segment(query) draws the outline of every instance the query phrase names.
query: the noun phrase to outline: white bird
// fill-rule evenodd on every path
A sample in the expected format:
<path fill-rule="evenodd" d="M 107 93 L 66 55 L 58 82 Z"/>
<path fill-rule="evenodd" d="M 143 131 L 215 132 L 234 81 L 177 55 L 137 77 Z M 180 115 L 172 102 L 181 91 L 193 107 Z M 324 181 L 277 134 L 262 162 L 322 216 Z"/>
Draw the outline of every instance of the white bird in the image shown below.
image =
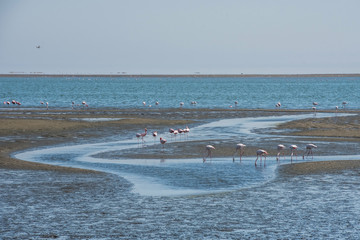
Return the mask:
<path fill-rule="evenodd" d="M 242 155 L 244 154 L 244 150 L 246 146 L 245 144 L 239 143 L 236 145 L 236 150 L 233 156 L 233 163 L 235 160 L 235 156 L 238 151 L 239 151 L 240 157 L 240 163 L 242 159 Z"/>
<path fill-rule="evenodd" d="M 203 162 L 205 162 L 207 157 L 210 157 L 210 160 L 212 156 L 211 154 L 211 150 L 216 148 L 211 145 L 206 145 L 205 150 L 204 157 L 203 158 Z M 205 156 L 205 154 L 206 154 L 208 155 Z"/>

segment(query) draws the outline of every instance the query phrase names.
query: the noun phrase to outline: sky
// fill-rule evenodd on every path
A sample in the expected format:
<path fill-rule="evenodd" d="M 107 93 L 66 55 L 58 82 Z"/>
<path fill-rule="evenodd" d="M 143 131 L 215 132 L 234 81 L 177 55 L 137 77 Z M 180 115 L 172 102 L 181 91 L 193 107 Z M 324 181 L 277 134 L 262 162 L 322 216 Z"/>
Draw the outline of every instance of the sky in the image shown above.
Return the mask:
<path fill-rule="evenodd" d="M 185 0 L 179 1 L 167 0 L 0 0 L 0 73 L 32 73 L 37 72 L 57 74 L 172 74 L 302 74 L 325 73 L 360 73 L 360 1 L 356 0 L 250 0 Z"/>

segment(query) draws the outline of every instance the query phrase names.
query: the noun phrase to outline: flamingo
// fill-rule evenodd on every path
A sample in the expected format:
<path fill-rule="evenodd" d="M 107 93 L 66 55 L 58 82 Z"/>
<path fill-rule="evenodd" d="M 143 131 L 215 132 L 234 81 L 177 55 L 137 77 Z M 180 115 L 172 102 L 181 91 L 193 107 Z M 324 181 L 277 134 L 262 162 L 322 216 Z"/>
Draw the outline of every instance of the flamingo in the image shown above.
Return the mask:
<path fill-rule="evenodd" d="M 236 107 L 238 105 L 238 101 L 236 101 L 234 103 Z"/>
<path fill-rule="evenodd" d="M 176 142 L 176 135 L 179 133 L 178 130 L 174 130 L 173 132 L 175 139 Z"/>
<path fill-rule="evenodd" d="M 188 132 L 189 134 L 190 130 L 188 126 L 185 126 L 187 127 L 183 129 L 184 133 L 184 135 L 185 133 L 187 138 L 188 136 Z"/>
<path fill-rule="evenodd" d="M 345 109 L 345 105 L 348 103 L 345 101 L 343 101 L 342 104 L 344 109 Z"/>
<path fill-rule="evenodd" d="M 240 163 L 241 161 L 242 155 L 244 154 L 244 150 L 246 146 L 247 145 L 241 144 L 243 143 L 238 143 L 236 146 L 236 150 L 233 156 L 233 163 L 235 160 L 235 156 L 239 149 L 240 159 Z"/>
<path fill-rule="evenodd" d="M 167 140 L 160 137 L 160 143 L 162 144 L 162 148 L 164 148 L 164 144 L 165 144 Z"/>
<path fill-rule="evenodd" d="M 143 133 L 141 133 L 142 142 L 144 142 L 144 138 L 147 134 L 147 128 L 143 129 L 146 131 Z"/>
<path fill-rule="evenodd" d="M 318 102 L 313 102 L 313 105 L 316 106 L 318 105 Z"/>
<path fill-rule="evenodd" d="M 285 159 L 285 155 L 283 151 L 285 148 L 286 147 L 282 144 L 279 144 L 277 147 L 277 149 L 278 151 L 276 160 L 278 161 L 281 154 L 282 153 Z"/>
<path fill-rule="evenodd" d="M 281 103 L 279 101 L 275 106 L 276 108 L 280 108 L 281 107 Z"/>
<path fill-rule="evenodd" d="M 50 103 L 46 102 L 46 107 L 48 111 L 49 104 Z"/>
<path fill-rule="evenodd" d="M 185 102 L 180 102 L 180 107 L 183 107 L 184 103 Z"/>
<path fill-rule="evenodd" d="M 211 150 L 216 148 L 211 145 L 206 145 L 203 159 L 203 162 L 205 162 L 207 157 L 210 157 L 210 160 L 212 156 L 211 154 Z M 207 154 L 206 156 L 204 155 Z"/>
<path fill-rule="evenodd" d="M 314 115 L 316 115 L 316 107 L 312 107 L 313 112 L 314 110 Z"/>
<path fill-rule="evenodd" d="M 157 107 L 159 104 L 159 102 L 157 100 L 155 104 L 156 104 Z"/>
<path fill-rule="evenodd" d="M 155 141 L 158 133 L 156 132 L 158 131 L 153 131 L 155 132 L 152 132 L 152 136 L 154 137 L 154 143 Z"/>
<path fill-rule="evenodd" d="M 298 145 L 290 145 L 291 157 L 291 161 L 294 154 L 295 154 L 296 158 L 297 156 L 297 155 L 296 151 L 298 147 L 296 146 Z"/>
<path fill-rule="evenodd" d="M 268 153 L 267 151 L 260 149 L 259 148 L 256 152 L 257 156 L 255 163 L 255 166 L 257 166 L 257 161 L 260 155 L 260 159 L 262 162 L 262 159 L 263 155 L 265 159 L 264 162 L 264 166 L 265 164 L 266 156 Z"/>
<path fill-rule="evenodd" d="M 335 107 L 336 114 L 338 112 L 338 108 L 340 107 L 336 106 Z"/>
<path fill-rule="evenodd" d="M 317 146 L 313 144 L 307 144 L 306 146 L 306 150 L 303 155 L 303 160 L 305 156 L 306 153 L 308 157 L 311 153 L 312 157 L 313 160 L 313 154 L 312 150 L 313 148 L 317 148 Z"/>
<path fill-rule="evenodd" d="M 146 102 L 144 101 L 142 102 L 143 106 L 146 106 Z"/>
<path fill-rule="evenodd" d="M 136 133 L 136 137 L 138 138 L 138 145 L 139 143 L 139 142 L 141 135 L 140 133 Z"/>

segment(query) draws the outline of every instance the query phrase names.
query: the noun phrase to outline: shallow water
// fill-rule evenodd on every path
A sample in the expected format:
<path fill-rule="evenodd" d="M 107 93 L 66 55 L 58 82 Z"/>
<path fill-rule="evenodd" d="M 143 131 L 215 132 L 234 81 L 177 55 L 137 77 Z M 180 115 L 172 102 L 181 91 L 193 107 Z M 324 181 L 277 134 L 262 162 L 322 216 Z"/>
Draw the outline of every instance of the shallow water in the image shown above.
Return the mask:
<path fill-rule="evenodd" d="M 356 170 L 333 174 L 320 174 L 293 176 L 278 175 L 276 171 L 277 164 L 273 157 L 268 157 L 266 166 L 254 167 L 254 158 L 244 158 L 242 162 L 233 163 L 231 159 L 218 158 L 208 159 L 204 165 L 200 156 L 196 159 L 126 159 L 112 158 L 108 152 L 119 151 L 126 149 L 139 149 L 137 138 L 117 139 L 117 141 L 96 143 L 71 144 L 25 151 L 14 155 L 21 159 L 100 170 L 113 174 L 76 174 L 42 171 L 18 171 L 0 170 L 0 194 L 1 212 L 0 236 L 4 239 L 51 239 L 134 239 L 358 239 L 360 235 L 360 207 L 359 190 L 360 172 Z M 223 138 L 233 138 L 235 133 L 229 129 L 234 128 L 256 144 L 262 142 L 255 130 L 262 127 L 269 127 L 279 122 L 288 121 L 299 116 L 246 119 L 222 120 L 192 128 L 188 138 L 180 140 L 184 142 L 216 138 L 209 131 L 217 131 L 220 125 Z M 350 159 L 359 159 L 358 155 L 340 155 L 336 156 L 315 156 L 313 160 Z M 281 137 L 274 135 L 269 135 L 267 139 Z M 147 144 L 151 146 L 152 140 L 150 135 Z M 313 117 L 312 113 L 301 117 Z M 288 137 L 281 138 L 286 142 Z M 289 163 L 289 159 L 281 162 Z"/>
<path fill-rule="evenodd" d="M 261 184 L 273 178 L 278 162 L 269 156 L 265 166 L 254 168 L 254 157 L 244 157 L 241 164 L 234 164 L 228 159 L 223 158 L 209 159 L 203 164 L 201 157 L 193 159 L 126 159 L 118 157 L 122 151 L 132 149 L 136 151 L 139 147 L 138 140 L 134 137 L 130 139 L 122 139 L 118 141 L 57 146 L 25 151 L 14 155 L 15 157 L 23 160 L 97 170 L 116 174 L 129 180 L 134 186 L 133 191 L 142 195 L 161 196 L 199 194 L 230 191 Z M 220 120 L 192 128 L 190 137 L 178 136 L 177 140 L 173 139 L 167 143 L 167 147 L 170 143 L 180 142 L 184 144 L 191 144 L 191 141 L 203 141 L 217 139 L 225 140 L 237 137 L 246 142 L 261 144 L 268 139 L 279 138 L 284 142 L 287 137 L 282 136 L 258 134 L 256 130 L 269 128 L 283 122 L 312 117 L 311 113 L 301 115 L 260 117 L 256 118 L 244 118 Z M 360 159 L 360 155 L 315 156 L 312 160 Z M 320 113 L 317 117 L 330 117 L 335 115 Z M 158 144 L 147 140 L 147 146 Z M 170 133 L 159 133 L 159 136 L 168 134 Z M 293 158 L 300 162 L 300 155 L 299 158 Z M 289 162 L 289 157 L 287 161 L 280 161 L 284 163 Z M 145 146 L 142 151 L 147 151 Z"/>
<path fill-rule="evenodd" d="M 124 77 L 116 78 L 92 77 L 22 77 L 14 78 L 0 77 L 0 97 L 2 102 L 15 100 L 22 103 L 21 108 L 45 108 L 45 104 L 41 105 L 40 102 L 48 102 L 50 108 L 60 108 L 71 109 L 74 100 L 76 109 L 84 109 L 83 100 L 92 108 L 100 109 L 107 108 L 146 108 L 150 106 L 158 108 L 180 108 L 180 102 L 184 102 L 184 108 L 229 108 L 229 106 L 250 109 L 274 109 L 277 102 L 281 102 L 284 109 L 311 109 L 313 102 L 319 102 L 318 109 L 333 109 L 337 106 L 342 107 L 342 101 L 348 101 L 346 108 L 351 109 L 360 109 L 360 102 L 357 94 L 360 90 L 360 77 L 306 77 L 302 78 L 292 77 L 274 77 L 228 78 L 220 77 L 209 78 L 199 77 L 153 78 L 128 78 Z M 3 108 L 16 108 L 20 106 L 10 105 L 2 105 Z M 192 105 L 190 101 L 196 101 L 197 105 Z M 159 106 L 154 105 L 158 100 Z M 234 105 L 236 100 L 239 105 Z M 142 106 L 144 101 L 147 106 Z"/>

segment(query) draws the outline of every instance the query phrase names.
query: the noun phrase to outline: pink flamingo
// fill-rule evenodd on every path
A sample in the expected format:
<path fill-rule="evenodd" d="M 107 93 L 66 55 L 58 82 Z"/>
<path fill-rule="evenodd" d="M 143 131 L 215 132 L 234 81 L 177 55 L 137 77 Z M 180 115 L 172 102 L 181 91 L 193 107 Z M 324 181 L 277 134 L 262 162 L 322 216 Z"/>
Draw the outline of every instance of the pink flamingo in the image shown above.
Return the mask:
<path fill-rule="evenodd" d="M 162 144 L 162 148 L 164 148 L 164 144 L 165 144 L 167 140 L 160 137 L 160 143 Z"/>
<path fill-rule="evenodd" d="M 307 158 L 311 153 L 312 157 L 313 160 L 313 154 L 312 150 L 313 148 L 317 148 L 317 146 L 313 144 L 307 144 L 306 146 L 306 150 L 303 155 L 303 159 L 304 159 L 306 154 L 307 154 Z"/>
<path fill-rule="evenodd" d="M 344 109 L 345 109 L 345 105 L 348 103 L 345 101 L 343 101 L 342 104 Z"/>
<path fill-rule="evenodd" d="M 279 101 L 275 106 L 275 107 L 280 109 L 281 105 L 281 103 Z"/>
<path fill-rule="evenodd" d="M 211 145 L 206 145 L 203 159 L 203 162 L 205 162 L 207 157 L 210 157 L 211 160 L 212 157 L 211 150 L 216 148 Z M 206 156 L 204 155 L 207 154 Z"/>
<path fill-rule="evenodd" d="M 141 135 L 140 133 L 136 133 L 136 136 L 138 140 L 138 145 L 139 143 L 139 142 Z"/>
<path fill-rule="evenodd" d="M 174 130 L 173 132 L 175 139 L 176 142 L 176 135 L 179 133 L 178 130 Z"/>
<path fill-rule="evenodd" d="M 183 129 L 184 133 L 184 135 L 185 133 L 187 138 L 188 136 L 188 132 L 189 134 L 190 130 L 188 126 L 185 126 L 187 127 Z"/>
<path fill-rule="evenodd" d="M 268 152 L 264 150 L 260 149 L 259 148 L 256 152 L 257 156 L 255 163 L 255 166 L 257 166 L 257 161 L 260 155 L 260 159 L 262 162 L 262 160 L 263 155 L 265 159 L 264 160 L 264 164 L 265 166 L 266 155 L 268 155 Z"/>
<path fill-rule="evenodd" d="M 240 157 L 240 163 L 242 159 L 242 155 L 244 154 L 244 150 L 246 146 L 245 144 L 239 143 L 236 145 L 236 150 L 233 156 L 233 163 L 235 160 L 235 156 L 238 151 L 239 151 Z"/>
<path fill-rule="evenodd" d="M 147 128 L 143 129 L 146 131 L 143 133 L 141 133 L 142 142 L 144 142 L 144 138 L 147 134 Z"/>
<path fill-rule="evenodd" d="M 312 107 L 313 112 L 314 110 L 314 115 L 316 115 L 316 107 Z"/>
<path fill-rule="evenodd" d="M 155 141 L 158 133 L 157 132 L 157 131 L 154 131 L 152 134 L 152 135 L 154 138 L 154 143 Z"/>
<path fill-rule="evenodd" d="M 184 104 L 184 102 L 180 102 L 180 107 L 182 108 Z"/>
<path fill-rule="evenodd" d="M 278 151 L 276 160 L 278 161 L 281 154 L 282 153 L 284 157 L 285 160 L 285 156 L 284 152 L 285 146 L 283 144 L 279 144 L 277 147 L 277 149 Z"/>
<path fill-rule="evenodd" d="M 294 153 L 297 158 L 297 154 L 296 151 L 298 147 L 296 146 L 298 145 L 290 145 L 291 156 L 291 160 L 292 160 Z"/>

